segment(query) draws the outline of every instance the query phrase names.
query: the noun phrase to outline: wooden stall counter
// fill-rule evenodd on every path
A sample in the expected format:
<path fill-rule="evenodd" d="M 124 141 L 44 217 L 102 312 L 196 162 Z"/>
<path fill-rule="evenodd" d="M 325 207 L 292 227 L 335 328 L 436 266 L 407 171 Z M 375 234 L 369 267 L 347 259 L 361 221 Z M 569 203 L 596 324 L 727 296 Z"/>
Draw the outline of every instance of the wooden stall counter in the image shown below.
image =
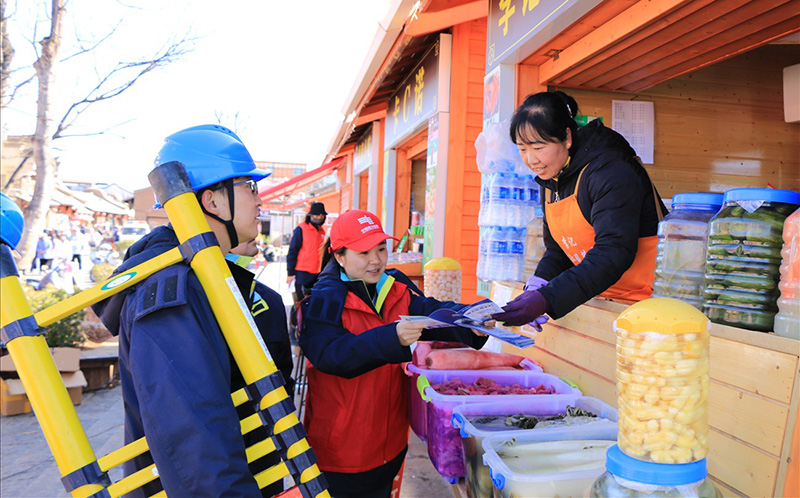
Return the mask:
<path fill-rule="evenodd" d="M 405 263 L 401 262 L 387 264 L 387 268 L 397 269 L 409 277 L 410 280 L 422 290 L 424 289 L 423 268 L 422 262 Z"/>
<path fill-rule="evenodd" d="M 800 342 L 768 333 L 757 332 L 712 323 L 710 348 L 709 441 L 708 469 L 710 475 L 724 496 L 744 497 L 779 497 L 795 488 L 789 479 L 797 479 L 797 448 L 792 449 L 792 441 L 798 418 Z M 615 378 L 616 368 L 614 320 L 630 304 L 595 298 L 561 319 L 548 322 L 539 334 L 525 326 L 522 331 L 535 337 L 536 345 L 522 351 L 504 343 L 502 350 L 530 357 L 543 365 L 546 371 L 573 381 L 585 395 L 598 398 L 616 407 Z M 511 299 L 522 291 L 522 284 L 494 283 L 491 295 L 496 302 Z"/>

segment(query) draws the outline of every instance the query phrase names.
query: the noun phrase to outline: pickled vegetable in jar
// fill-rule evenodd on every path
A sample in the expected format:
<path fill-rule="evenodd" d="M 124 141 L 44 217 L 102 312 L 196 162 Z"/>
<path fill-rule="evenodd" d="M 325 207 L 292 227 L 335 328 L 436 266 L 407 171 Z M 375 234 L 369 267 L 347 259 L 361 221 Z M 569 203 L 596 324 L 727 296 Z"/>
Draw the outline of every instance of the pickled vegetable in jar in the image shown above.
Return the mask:
<path fill-rule="evenodd" d="M 708 452 L 708 419 L 707 402 L 709 386 L 709 321 L 701 312 L 689 304 L 672 298 L 652 298 L 633 304 L 615 320 L 619 430 L 618 441 L 620 449 L 629 456 L 640 460 L 658 463 L 687 463 L 702 460 Z"/>
<path fill-rule="evenodd" d="M 709 220 L 718 212 L 723 202 L 723 195 L 714 193 L 683 193 L 675 195 L 672 199 L 672 210 L 658 225 L 658 240 L 655 275 L 652 297 L 672 297 L 689 303 L 702 311 L 703 297 L 704 277 Z"/>
<path fill-rule="evenodd" d="M 443 257 L 430 260 L 424 267 L 424 293 L 427 297 L 431 297 L 440 301 L 460 301 L 462 286 L 462 274 L 461 265 L 456 261 L 450 258 Z"/>
<path fill-rule="evenodd" d="M 606 472 L 594 482 L 590 491 L 590 498 L 720 498 L 723 496 L 707 476 L 706 460 L 680 465 L 660 464 L 640 461 L 626 455 L 615 445 L 610 448 L 606 455 Z"/>
<path fill-rule="evenodd" d="M 745 189 L 732 189 L 725 193 L 724 208 L 709 222 L 709 236 L 706 264 L 703 312 L 714 322 L 757 331 L 772 331 L 777 307 L 784 222 L 788 215 L 800 207 L 800 192 L 774 189 Z"/>
<path fill-rule="evenodd" d="M 774 329 L 775 333 L 782 336 L 800 340 L 800 208 L 785 220 L 783 236 L 784 240 L 783 248 L 781 252 L 782 260 L 780 268 L 780 281 L 779 285 L 780 295 L 778 302 L 779 313 L 775 316 Z"/>

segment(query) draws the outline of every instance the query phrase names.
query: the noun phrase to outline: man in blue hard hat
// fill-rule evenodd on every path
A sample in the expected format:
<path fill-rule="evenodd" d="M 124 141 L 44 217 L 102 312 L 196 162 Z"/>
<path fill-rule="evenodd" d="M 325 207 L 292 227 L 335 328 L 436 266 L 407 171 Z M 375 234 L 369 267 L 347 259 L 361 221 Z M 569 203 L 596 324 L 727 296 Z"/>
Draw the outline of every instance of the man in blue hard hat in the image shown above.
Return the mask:
<path fill-rule="evenodd" d="M 0 242 L 4 243 L 14 250 L 22 237 L 24 226 L 24 218 L 21 210 L 6 194 L 0 193 Z"/>
<path fill-rule="evenodd" d="M 125 442 L 129 443 L 145 435 L 151 450 L 125 465 L 128 475 L 155 462 L 161 485 L 168 496 L 262 496 L 248 463 L 238 415 L 230 396 L 231 392 L 243 387 L 244 383 L 215 319 L 206 296 L 194 272 L 185 264 L 176 264 L 157 272 L 143 281 L 93 307 L 109 330 L 120 337 L 119 365 L 125 411 Z M 175 160 L 183 164 L 211 229 L 216 236 L 223 255 L 242 241 L 253 240 L 258 234 L 259 197 L 256 182 L 268 174 L 258 168 L 238 136 L 223 126 L 201 125 L 180 131 L 167 137 L 155 161 L 156 166 Z M 178 240 L 171 226 L 157 228 L 130 247 L 116 273 L 121 273 L 178 245 Z M 156 480 L 135 493 L 148 497 L 160 489 Z"/>

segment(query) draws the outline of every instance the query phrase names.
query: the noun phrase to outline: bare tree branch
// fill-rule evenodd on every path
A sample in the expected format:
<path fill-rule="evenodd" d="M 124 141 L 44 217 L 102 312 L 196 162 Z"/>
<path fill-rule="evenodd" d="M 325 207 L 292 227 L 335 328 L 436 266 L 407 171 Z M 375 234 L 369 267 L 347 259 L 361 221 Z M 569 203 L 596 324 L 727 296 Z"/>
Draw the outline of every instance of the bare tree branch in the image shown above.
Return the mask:
<path fill-rule="evenodd" d="M 140 78 L 149 72 L 175 61 L 190 51 L 188 45 L 193 39 L 184 39 L 167 47 L 164 52 L 152 60 L 128 62 L 121 62 L 101 79 L 95 87 L 87 93 L 86 97 L 72 104 L 63 116 L 56 128 L 52 138 L 55 139 L 63 137 L 63 132 L 72 125 L 79 116 L 88 109 L 91 104 L 110 99 L 119 95 L 136 83 Z M 133 77 L 120 84 L 108 89 L 103 88 L 116 75 L 132 71 L 138 71 Z"/>
<path fill-rule="evenodd" d="M 28 151 L 28 152 L 17 167 L 12 173 L 4 186 L 4 190 L 8 189 L 15 179 L 16 175 L 20 172 L 26 163 L 33 155 L 33 151 Z"/>
<path fill-rule="evenodd" d="M 123 21 L 119 21 L 113 28 L 109 33 L 92 45 L 87 47 L 83 44 L 81 39 L 77 31 L 77 26 L 75 29 L 75 38 L 77 42 L 80 47 L 80 50 L 60 60 L 60 62 L 64 62 L 81 55 L 92 51 L 99 47 L 103 43 L 116 33 L 117 29 L 119 28 Z"/>
<path fill-rule="evenodd" d="M 66 138 L 83 137 L 92 136 L 103 135 L 114 129 L 124 125 L 135 120 L 133 119 L 128 119 L 128 120 L 115 124 L 101 131 L 96 132 L 84 133 L 62 134 L 55 138 Z"/>

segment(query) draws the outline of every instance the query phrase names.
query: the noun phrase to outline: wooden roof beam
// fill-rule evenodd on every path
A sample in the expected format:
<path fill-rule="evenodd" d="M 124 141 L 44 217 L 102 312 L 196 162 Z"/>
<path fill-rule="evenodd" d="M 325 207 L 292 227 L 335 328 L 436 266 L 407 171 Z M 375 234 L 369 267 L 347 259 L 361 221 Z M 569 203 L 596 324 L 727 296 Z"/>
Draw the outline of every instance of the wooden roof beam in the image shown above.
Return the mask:
<path fill-rule="evenodd" d="M 488 16 L 488 1 L 484 0 L 476 0 L 471 2 L 434 12 L 429 12 L 417 13 L 416 17 L 406 26 L 405 35 L 413 37 L 417 37 L 447 29 L 455 25 L 483 18 Z"/>
<path fill-rule="evenodd" d="M 358 116 L 354 121 L 354 126 L 358 127 L 358 126 L 382 119 L 386 116 L 387 108 L 387 102 L 384 101 L 364 108 L 360 111 Z"/>
<path fill-rule="evenodd" d="M 652 0 L 648 1 L 640 1 L 611 20 L 600 26 L 577 42 L 558 53 L 558 59 L 554 58 L 540 66 L 539 78 L 541 84 L 545 85 L 570 69 L 601 52 L 607 47 L 619 42 L 646 26 L 692 0 Z"/>

